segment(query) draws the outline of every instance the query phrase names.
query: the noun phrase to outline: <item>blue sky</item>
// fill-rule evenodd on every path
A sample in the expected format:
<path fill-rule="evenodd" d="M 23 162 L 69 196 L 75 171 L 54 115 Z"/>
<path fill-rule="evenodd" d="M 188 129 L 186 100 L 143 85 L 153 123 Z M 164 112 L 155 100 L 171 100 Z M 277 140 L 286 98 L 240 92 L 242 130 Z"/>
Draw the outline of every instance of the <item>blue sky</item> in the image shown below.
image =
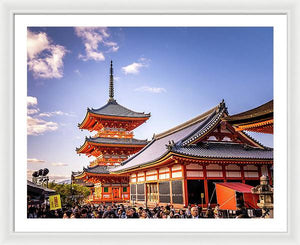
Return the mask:
<path fill-rule="evenodd" d="M 131 28 L 119 27 L 109 28 L 36 27 L 28 29 L 28 60 L 28 175 L 34 170 L 46 167 L 50 169 L 50 178 L 58 180 L 69 178 L 71 171 L 81 170 L 93 159 L 75 154 L 75 148 L 83 144 L 85 136 L 92 135 L 86 131 L 80 131 L 77 126 L 84 118 L 87 107 L 98 108 L 106 104 L 108 98 L 109 68 L 110 59 L 114 61 L 115 89 L 115 98 L 119 104 L 136 111 L 151 113 L 151 118 L 144 124 L 135 130 L 135 138 L 141 139 L 152 138 L 153 133 L 159 133 L 188 120 L 215 106 L 224 98 L 230 114 L 234 114 L 253 108 L 273 99 L 273 29 L 266 27 L 231 27 L 155 28 Z M 267 146 L 273 146 L 273 135 L 250 134 Z"/>

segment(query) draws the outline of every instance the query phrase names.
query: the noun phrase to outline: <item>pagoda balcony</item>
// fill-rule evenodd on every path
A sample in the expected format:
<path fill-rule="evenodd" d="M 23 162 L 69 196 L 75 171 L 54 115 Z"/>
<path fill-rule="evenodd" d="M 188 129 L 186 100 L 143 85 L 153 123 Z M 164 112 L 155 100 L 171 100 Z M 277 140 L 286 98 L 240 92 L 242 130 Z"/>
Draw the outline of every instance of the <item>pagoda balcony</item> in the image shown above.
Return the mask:
<path fill-rule="evenodd" d="M 112 138 L 133 138 L 134 135 L 132 131 L 106 131 L 100 130 L 102 131 L 98 131 L 93 137 L 95 138 L 99 137 Z"/>
<path fill-rule="evenodd" d="M 108 158 L 110 159 L 100 158 L 102 159 L 97 159 L 93 161 L 91 161 L 89 166 L 92 167 L 100 165 L 110 165 L 108 166 L 115 165 L 120 165 L 121 162 L 127 159 L 125 158 Z"/>

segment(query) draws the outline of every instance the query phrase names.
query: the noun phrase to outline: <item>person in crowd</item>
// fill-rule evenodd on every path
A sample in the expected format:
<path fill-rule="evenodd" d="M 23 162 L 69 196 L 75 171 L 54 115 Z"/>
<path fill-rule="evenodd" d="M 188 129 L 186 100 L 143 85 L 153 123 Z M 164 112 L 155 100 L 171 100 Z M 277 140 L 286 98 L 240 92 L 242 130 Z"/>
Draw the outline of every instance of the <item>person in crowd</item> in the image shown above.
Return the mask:
<path fill-rule="evenodd" d="M 192 206 L 190 205 L 185 209 L 175 209 L 174 206 L 169 204 L 165 206 L 161 206 L 157 204 L 153 208 L 149 208 L 126 206 L 123 204 L 119 204 L 105 205 L 104 203 L 96 204 L 89 204 L 69 206 L 63 206 L 62 209 L 50 210 L 50 205 L 45 203 L 41 204 L 33 204 L 31 203 L 27 205 L 27 218 L 61 218 L 65 219 L 72 218 L 118 218 L 122 219 L 127 218 L 133 218 L 148 219 L 152 218 L 159 219 L 168 219 L 179 218 L 183 219 L 188 218 L 196 219 L 201 218 L 223 218 L 222 214 L 220 210 L 220 205 L 217 205 L 213 210 L 209 204 L 204 213 L 202 209 L 199 205 Z M 249 218 L 246 207 L 239 205 L 236 214 L 236 218 Z"/>
<path fill-rule="evenodd" d="M 210 205 L 210 203 L 209 203 L 205 214 L 205 218 L 214 218 L 214 213 Z"/>
<path fill-rule="evenodd" d="M 220 206 L 218 203 L 215 207 L 213 213 L 214 211 L 214 216 L 215 218 L 219 218 L 220 212 Z"/>
<path fill-rule="evenodd" d="M 188 207 L 186 211 L 185 212 L 186 218 L 190 218 L 191 216 L 191 207 L 192 209 L 191 205 L 188 205 Z"/>
<path fill-rule="evenodd" d="M 191 216 L 188 218 L 197 219 L 199 218 L 198 210 L 198 207 L 194 206 L 196 207 L 192 207 L 191 210 Z"/>

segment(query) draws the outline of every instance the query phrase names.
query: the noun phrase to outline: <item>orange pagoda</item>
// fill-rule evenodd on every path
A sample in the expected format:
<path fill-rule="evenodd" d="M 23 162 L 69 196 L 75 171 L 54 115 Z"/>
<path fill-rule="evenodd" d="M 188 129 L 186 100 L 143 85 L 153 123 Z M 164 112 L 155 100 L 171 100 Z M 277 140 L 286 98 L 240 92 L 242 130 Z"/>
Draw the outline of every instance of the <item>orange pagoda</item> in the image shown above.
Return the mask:
<path fill-rule="evenodd" d="M 150 113 L 148 114 L 133 111 L 118 104 L 114 97 L 114 90 L 113 67 L 111 60 L 110 73 L 109 99 L 106 105 L 98 109 L 88 108 L 84 120 L 78 126 L 81 130 L 85 129 L 96 133 L 91 137 L 86 137 L 82 146 L 76 149 L 77 153 L 86 155 L 95 159 L 90 162 L 88 167 L 79 172 L 72 172 L 72 183 L 84 183 L 92 189 L 89 201 L 93 203 L 106 202 L 120 202 L 129 200 L 129 183 L 127 175 L 117 175 L 109 173 L 111 169 L 119 165 L 130 156 L 141 150 L 149 142 L 146 140 L 139 140 L 134 138 L 133 130 L 145 122 L 150 118 Z"/>

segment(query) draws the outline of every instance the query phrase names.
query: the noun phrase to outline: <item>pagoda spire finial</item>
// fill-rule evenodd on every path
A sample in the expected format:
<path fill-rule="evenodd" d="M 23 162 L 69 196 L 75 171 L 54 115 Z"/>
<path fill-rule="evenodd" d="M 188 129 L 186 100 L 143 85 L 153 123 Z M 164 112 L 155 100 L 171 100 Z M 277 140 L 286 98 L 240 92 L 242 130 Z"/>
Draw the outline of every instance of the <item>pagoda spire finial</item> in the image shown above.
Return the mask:
<path fill-rule="evenodd" d="M 109 93 L 109 101 L 114 101 L 114 86 L 113 71 L 113 63 L 111 59 L 110 70 L 110 78 Z"/>

